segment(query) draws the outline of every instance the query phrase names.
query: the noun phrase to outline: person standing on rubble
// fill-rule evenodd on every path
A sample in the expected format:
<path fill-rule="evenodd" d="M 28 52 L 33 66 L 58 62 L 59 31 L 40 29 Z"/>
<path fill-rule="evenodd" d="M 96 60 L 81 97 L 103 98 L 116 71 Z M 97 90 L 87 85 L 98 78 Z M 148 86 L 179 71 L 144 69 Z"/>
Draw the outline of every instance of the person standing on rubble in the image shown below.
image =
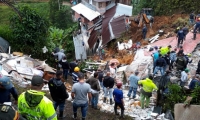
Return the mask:
<path fill-rule="evenodd" d="M 78 76 L 80 69 L 79 67 L 75 67 L 74 70 L 74 72 L 72 74 L 72 80 L 73 84 L 77 83 L 78 81 Z"/>
<path fill-rule="evenodd" d="M 70 74 L 71 76 L 74 71 L 75 73 L 74 68 L 78 66 L 78 62 L 75 58 L 73 62 L 72 60 L 69 64 L 70 72 Z"/>
<path fill-rule="evenodd" d="M 175 48 L 174 50 L 170 52 L 170 61 L 169 70 L 171 71 L 173 69 L 173 65 L 177 58 L 176 51 L 178 49 Z"/>
<path fill-rule="evenodd" d="M 161 72 L 161 76 L 165 75 L 164 74 L 164 68 L 166 64 L 166 62 L 164 58 L 163 58 L 161 54 L 159 54 L 159 58 L 156 60 L 155 67 L 156 65 L 153 75 L 154 77 L 155 73 L 156 75 L 159 70 Z"/>
<path fill-rule="evenodd" d="M 92 108 L 97 109 L 98 109 L 97 104 L 98 104 L 99 94 L 100 88 L 98 80 L 98 74 L 96 71 L 94 74 L 94 77 L 90 77 L 86 82 L 87 83 L 91 86 L 92 99 L 91 102 Z"/>
<path fill-rule="evenodd" d="M 43 78 L 40 76 L 38 76 L 34 75 L 31 81 L 31 90 L 26 90 L 28 91 L 24 92 L 19 96 L 18 101 L 18 106 L 19 112 L 22 116 L 28 120 L 38 120 L 42 119 L 51 120 L 57 120 L 57 115 L 55 109 L 54 109 L 52 101 L 47 98 L 41 90 L 44 84 Z"/>
<path fill-rule="evenodd" d="M 60 51 L 56 53 L 52 52 L 53 55 L 56 56 L 57 56 L 57 62 L 61 61 L 64 56 L 65 58 L 64 50 L 62 48 Z M 62 66 L 60 66 L 62 65 L 58 63 L 57 69 L 60 70 Z"/>
<path fill-rule="evenodd" d="M 113 64 L 110 64 L 109 69 L 110 69 L 110 73 L 111 75 L 110 76 L 115 79 L 116 77 L 116 76 L 115 63 L 111 63 Z"/>
<path fill-rule="evenodd" d="M 180 86 L 183 87 L 184 87 L 188 79 L 188 75 L 189 69 L 186 68 L 185 70 L 181 72 L 181 81 Z"/>
<path fill-rule="evenodd" d="M 84 74 L 80 72 L 78 75 L 78 78 L 79 82 L 74 84 L 72 88 L 71 95 L 71 96 L 73 100 L 73 114 L 74 112 L 73 118 L 76 119 L 77 119 L 77 110 L 80 106 L 81 108 L 82 116 L 82 120 L 85 120 L 86 118 L 88 106 L 88 103 L 90 103 L 92 97 L 91 92 L 91 88 L 89 84 L 87 83 L 85 83 L 84 78 Z M 89 102 L 88 100 L 89 97 Z"/>
<path fill-rule="evenodd" d="M 168 68 L 170 64 L 170 52 L 167 53 L 167 54 L 163 56 L 164 60 L 165 58 L 166 64 L 164 67 L 164 74 L 165 72 Z"/>
<path fill-rule="evenodd" d="M 181 43 L 182 45 L 183 43 L 183 41 L 185 36 L 182 28 L 181 27 L 177 34 L 178 44 L 177 42 L 177 47 L 179 47 Z"/>
<path fill-rule="evenodd" d="M 163 56 L 167 54 L 169 51 L 170 53 L 170 51 L 172 47 L 173 46 L 169 45 L 165 47 L 162 47 L 160 50 L 160 54 Z"/>
<path fill-rule="evenodd" d="M 114 89 L 113 93 L 113 97 L 115 102 L 114 109 L 115 115 L 119 115 L 119 113 L 117 113 L 117 107 L 120 107 L 121 109 L 121 114 L 120 118 L 124 118 L 124 112 L 125 108 L 124 107 L 125 103 L 124 105 L 123 95 L 123 91 L 121 90 L 122 84 L 123 83 L 117 83 L 116 87 L 117 86 L 118 87 Z"/>
<path fill-rule="evenodd" d="M 154 84 L 152 80 L 153 80 L 153 76 L 151 74 L 148 79 L 147 77 L 145 80 L 142 80 L 138 81 L 138 85 L 139 84 L 143 86 L 140 92 L 140 96 L 141 108 L 144 109 L 144 107 L 149 107 L 150 98 L 152 94 L 153 89 L 154 90 L 158 90 L 157 86 Z"/>
<path fill-rule="evenodd" d="M 104 75 L 103 71 L 99 68 L 97 71 L 98 75 L 98 79 L 101 87 L 103 90 L 103 75 Z"/>
<path fill-rule="evenodd" d="M 133 91 L 133 95 L 132 98 L 134 99 L 136 96 L 138 86 L 138 82 L 140 79 L 138 76 L 139 72 L 137 71 L 136 70 L 135 74 L 131 74 L 129 78 L 128 79 L 128 83 L 130 84 L 129 89 L 129 91 L 127 95 L 130 99 L 130 97 Z"/>
<path fill-rule="evenodd" d="M 194 12 L 192 12 L 189 17 L 190 24 L 193 25 L 195 21 L 195 16 Z"/>
<path fill-rule="evenodd" d="M 65 56 L 64 56 L 62 60 L 58 62 L 60 63 L 58 64 L 61 64 L 63 71 L 63 76 L 66 81 L 68 77 L 69 68 L 69 64 Z"/>
<path fill-rule="evenodd" d="M 150 25 L 150 27 L 151 29 L 154 22 L 154 17 L 153 19 L 152 15 L 149 21 Z"/>
<path fill-rule="evenodd" d="M 146 39 L 147 29 L 146 24 L 144 24 L 143 27 L 142 31 L 142 35 L 144 40 Z"/>
<path fill-rule="evenodd" d="M 200 74 L 200 60 L 199 60 L 197 65 L 196 74 Z"/>
<path fill-rule="evenodd" d="M 48 83 L 49 88 L 51 96 L 54 102 L 54 109 L 56 110 L 59 105 L 59 118 L 61 118 L 61 119 L 66 117 L 67 116 L 63 115 L 65 106 L 65 101 L 69 96 L 66 90 L 66 88 L 64 84 L 61 80 L 61 79 L 63 75 L 62 76 L 62 71 L 59 71 L 59 69 L 56 73 L 56 78 L 52 78 Z"/>
<path fill-rule="evenodd" d="M 194 90 L 196 86 L 200 86 L 200 75 L 198 74 L 195 75 L 197 76 L 194 76 L 189 85 L 189 89 L 192 90 Z"/>
<path fill-rule="evenodd" d="M 115 72 L 117 72 L 117 67 L 120 63 L 115 57 L 113 54 L 111 61 L 110 59 L 109 64 L 110 66 L 113 62 L 115 64 L 113 65 L 115 66 L 111 67 L 115 69 Z"/>
<path fill-rule="evenodd" d="M 18 95 L 17 91 L 10 80 L 11 79 L 6 76 L 2 76 L 4 75 L 0 74 L 0 104 L 3 104 L 5 102 L 11 102 L 11 99 L 10 94 L 12 94 L 12 95 L 15 100 L 15 104 L 17 104 L 18 99 Z"/>
<path fill-rule="evenodd" d="M 184 28 L 183 26 L 183 32 L 185 36 L 184 37 L 184 41 L 186 38 L 187 33 L 188 35 L 189 29 L 186 24 Z"/>
<path fill-rule="evenodd" d="M 103 80 L 104 92 L 104 99 L 103 101 L 105 104 L 109 93 L 110 99 L 110 105 L 112 105 L 113 104 L 112 99 L 112 95 L 114 83 L 114 78 L 110 77 L 110 72 L 107 72 L 107 73 Z"/>
<path fill-rule="evenodd" d="M 156 45 L 154 48 L 155 50 L 153 54 L 152 53 L 153 61 L 153 72 L 156 66 L 155 65 L 156 61 L 159 57 L 159 53 L 158 48 Z"/>
<path fill-rule="evenodd" d="M 186 67 L 186 60 L 183 53 L 182 54 L 181 52 L 177 58 L 176 62 L 175 63 L 177 64 L 175 64 L 177 68 L 177 70 L 184 70 Z"/>

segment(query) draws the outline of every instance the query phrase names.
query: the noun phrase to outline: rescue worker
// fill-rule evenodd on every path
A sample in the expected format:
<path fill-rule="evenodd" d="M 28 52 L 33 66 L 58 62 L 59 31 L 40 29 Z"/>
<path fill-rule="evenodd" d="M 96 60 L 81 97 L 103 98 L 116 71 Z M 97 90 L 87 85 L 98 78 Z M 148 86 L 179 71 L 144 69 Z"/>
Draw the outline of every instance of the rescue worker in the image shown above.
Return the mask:
<path fill-rule="evenodd" d="M 178 49 L 174 49 L 174 50 L 170 52 L 170 61 L 169 70 L 171 71 L 173 69 L 173 65 L 177 58 L 176 51 Z"/>
<path fill-rule="evenodd" d="M 142 30 L 142 33 L 143 39 L 146 39 L 147 29 L 146 24 L 144 24 L 144 26 Z"/>
<path fill-rule="evenodd" d="M 199 59 L 197 67 L 196 74 L 200 74 L 200 61 Z"/>
<path fill-rule="evenodd" d="M 184 43 L 183 42 L 185 36 L 183 31 L 181 27 L 177 34 L 178 44 L 177 42 L 177 47 L 181 46 L 179 45 Z"/>
<path fill-rule="evenodd" d="M 52 101 L 47 98 L 41 90 L 44 84 L 43 78 L 40 76 L 38 76 L 34 75 L 31 81 L 31 90 L 26 90 L 28 91 L 24 92 L 19 96 L 18 101 L 18 106 L 19 112 L 22 116 L 28 120 L 57 120 L 57 115 L 54 108 Z"/>
<path fill-rule="evenodd" d="M 74 72 L 72 74 L 72 80 L 73 84 L 78 82 L 78 78 L 77 80 L 78 76 L 78 74 L 80 70 L 79 67 L 75 67 L 74 70 Z"/>
<path fill-rule="evenodd" d="M 169 50 L 173 47 L 170 45 L 166 46 L 168 47 L 162 47 L 160 50 L 160 54 L 163 56 L 167 54 L 167 53 L 171 51 Z"/>
<path fill-rule="evenodd" d="M 148 79 L 147 77 L 145 80 L 142 80 L 138 81 L 138 85 L 139 84 L 143 86 L 140 92 L 141 93 L 140 96 L 141 108 L 144 109 L 144 107 L 148 107 L 149 106 L 150 98 L 152 94 L 152 91 L 155 90 L 153 89 L 158 90 L 157 86 L 154 84 L 152 80 L 153 80 L 153 76 L 151 74 Z"/>
<path fill-rule="evenodd" d="M 176 62 L 177 70 L 184 70 L 186 67 L 186 60 L 183 53 L 182 54 L 181 52 L 177 58 Z"/>
<path fill-rule="evenodd" d="M 194 21 L 195 17 L 194 12 L 192 12 L 189 17 L 190 24 L 193 25 L 194 23 Z"/>

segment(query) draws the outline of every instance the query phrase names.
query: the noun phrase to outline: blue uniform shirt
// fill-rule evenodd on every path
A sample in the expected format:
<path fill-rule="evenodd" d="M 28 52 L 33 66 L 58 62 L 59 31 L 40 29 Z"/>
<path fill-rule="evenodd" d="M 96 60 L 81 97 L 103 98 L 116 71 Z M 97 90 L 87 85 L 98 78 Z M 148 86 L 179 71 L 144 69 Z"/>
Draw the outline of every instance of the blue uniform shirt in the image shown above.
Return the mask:
<path fill-rule="evenodd" d="M 123 94 L 122 90 L 115 88 L 113 92 L 114 99 L 116 103 L 122 103 L 122 101 L 121 101 L 123 98 Z"/>

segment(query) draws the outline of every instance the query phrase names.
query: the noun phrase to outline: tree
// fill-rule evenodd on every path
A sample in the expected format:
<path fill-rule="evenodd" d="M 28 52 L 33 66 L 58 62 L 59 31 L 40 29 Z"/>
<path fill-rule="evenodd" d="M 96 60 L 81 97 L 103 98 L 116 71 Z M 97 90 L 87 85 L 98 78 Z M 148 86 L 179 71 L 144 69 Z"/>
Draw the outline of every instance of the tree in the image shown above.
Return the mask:
<path fill-rule="evenodd" d="M 50 0 L 49 3 L 50 7 L 50 11 L 49 18 L 52 25 L 53 26 L 54 26 L 61 29 L 65 29 L 71 26 L 72 22 L 73 23 L 70 10 L 71 8 L 68 6 L 64 6 L 62 5 L 63 1 L 64 0 Z"/>
<path fill-rule="evenodd" d="M 48 28 L 48 22 L 41 16 L 36 12 L 36 10 L 28 6 L 22 6 L 19 8 L 21 15 L 21 20 L 17 15 L 13 15 L 10 19 L 10 22 L 11 28 L 13 32 L 14 40 L 9 42 L 12 44 L 12 48 L 15 50 L 19 51 L 19 50 L 28 54 L 35 55 L 39 56 L 38 55 L 43 52 L 40 51 L 42 50 L 41 48 L 46 45 L 46 39 Z"/>

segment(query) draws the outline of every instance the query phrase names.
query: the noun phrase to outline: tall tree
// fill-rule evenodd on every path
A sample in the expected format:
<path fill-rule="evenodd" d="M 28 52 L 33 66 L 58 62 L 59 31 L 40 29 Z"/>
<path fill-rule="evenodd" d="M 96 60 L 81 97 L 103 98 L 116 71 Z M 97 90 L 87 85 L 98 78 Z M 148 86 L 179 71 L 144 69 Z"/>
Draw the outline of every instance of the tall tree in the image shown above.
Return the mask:
<path fill-rule="evenodd" d="M 17 15 L 13 15 L 10 19 L 10 23 L 12 31 L 13 31 L 14 41 L 10 41 L 14 49 L 22 51 L 28 54 L 37 55 L 40 50 L 41 52 L 41 48 L 46 45 L 46 38 L 48 30 L 48 22 L 41 16 L 35 10 L 28 6 L 22 6 L 19 8 L 21 15 L 21 20 Z"/>

